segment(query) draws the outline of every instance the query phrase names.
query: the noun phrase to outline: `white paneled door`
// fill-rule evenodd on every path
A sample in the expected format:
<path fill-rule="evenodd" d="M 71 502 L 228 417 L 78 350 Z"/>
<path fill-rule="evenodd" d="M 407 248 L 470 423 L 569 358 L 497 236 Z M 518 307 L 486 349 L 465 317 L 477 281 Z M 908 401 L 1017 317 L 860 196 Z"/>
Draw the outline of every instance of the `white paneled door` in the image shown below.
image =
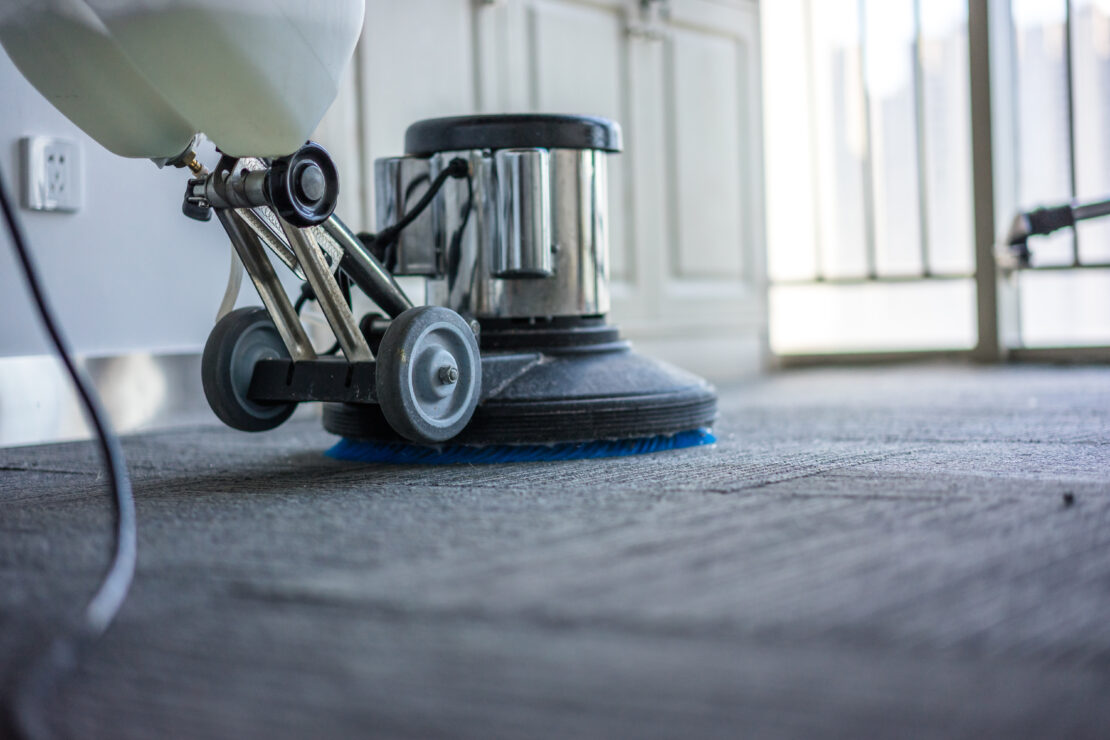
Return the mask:
<path fill-rule="evenodd" d="M 640 349 L 719 379 L 738 377 L 760 367 L 765 356 L 766 317 L 761 155 L 758 12 L 753 0 L 441 0 L 370 0 L 357 66 L 347 91 L 322 125 L 320 136 L 332 137 L 331 149 L 361 164 L 342 173 L 359 177 L 360 207 L 353 222 L 372 225 L 372 158 L 401 153 L 404 126 L 418 118 L 474 112 L 551 112 L 601 115 L 621 122 L 626 151 L 610 160 L 611 259 L 614 300 L 613 318 Z"/>

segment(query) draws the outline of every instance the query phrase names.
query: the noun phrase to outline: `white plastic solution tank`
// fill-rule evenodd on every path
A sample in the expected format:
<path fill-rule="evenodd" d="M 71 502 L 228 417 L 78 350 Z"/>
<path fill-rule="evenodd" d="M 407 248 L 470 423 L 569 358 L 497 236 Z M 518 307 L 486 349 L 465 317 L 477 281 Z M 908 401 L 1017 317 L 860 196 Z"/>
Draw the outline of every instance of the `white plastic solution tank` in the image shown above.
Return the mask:
<path fill-rule="evenodd" d="M 235 156 L 278 156 L 292 153 L 306 141 L 337 94 L 339 80 L 353 52 L 362 27 L 365 0 L 0 0 L 0 42 L 21 72 L 58 109 L 111 152 L 128 157 L 170 158 L 182 152 L 195 132 L 205 133 L 223 152 Z"/>

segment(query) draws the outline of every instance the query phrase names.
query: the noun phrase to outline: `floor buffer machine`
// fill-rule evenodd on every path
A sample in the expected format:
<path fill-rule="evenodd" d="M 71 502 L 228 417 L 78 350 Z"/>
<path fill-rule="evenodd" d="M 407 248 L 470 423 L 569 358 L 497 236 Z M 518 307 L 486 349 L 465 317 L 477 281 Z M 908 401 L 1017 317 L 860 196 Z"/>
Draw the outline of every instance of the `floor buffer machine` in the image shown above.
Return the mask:
<path fill-rule="evenodd" d="M 615 123 L 594 117 L 528 114 L 453 117 L 415 122 L 405 134 L 405 155 L 375 162 L 377 233 L 355 235 L 333 213 L 338 184 L 334 165 L 319 146 L 309 143 L 293 155 L 269 162 L 230 159 L 189 185 L 184 210 L 200 218 L 215 209 L 266 307 L 239 309 L 224 316 L 213 330 L 204 352 L 203 385 L 212 409 L 228 425 L 248 432 L 273 428 L 286 419 L 300 401 L 324 401 L 323 426 L 346 439 L 332 454 L 366 460 L 487 460 L 616 455 L 704 443 L 716 411 L 715 391 L 700 378 L 632 351 L 605 317 L 609 310 L 606 169 L 608 155 L 621 151 L 621 132 Z M 336 337 L 341 356 L 316 354 L 265 253 L 266 247 L 291 269 L 300 271 Z M 429 305 L 415 307 L 394 276 L 424 277 Z M 351 311 L 348 285 L 362 291 L 381 309 L 357 319 Z"/>
<path fill-rule="evenodd" d="M 0 20 L 0 39 L 27 78 L 69 117 L 111 151 L 189 170 L 182 211 L 196 220 L 219 220 L 263 305 L 223 312 L 203 350 L 202 379 L 208 402 L 223 423 L 245 432 L 275 429 L 303 402 L 324 402 L 323 425 L 345 439 L 332 454 L 355 459 L 440 462 L 610 456 L 706 443 L 716 412 L 716 393 L 705 381 L 668 364 L 636 354 L 606 317 L 610 310 L 606 161 L 621 150 L 621 131 L 615 122 L 588 116 L 530 114 L 461 116 L 415 122 L 405 133 L 404 155 L 375 161 L 376 233 L 354 233 L 334 212 L 340 185 L 336 165 L 322 146 L 304 141 L 330 103 L 361 28 L 363 2 L 273 2 L 231 7 L 215 0 L 68 0 L 53 4 L 15 3 Z M 315 350 L 298 309 L 315 300 L 336 341 L 332 354 Z M 197 161 L 197 131 L 204 131 L 223 155 L 211 171 Z M 396 280 L 399 275 L 424 278 L 427 305 L 417 305 Z M 277 274 L 290 269 L 305 282 L 300 301 L 291 301 Z M 377 309 L 357 317 L 351 291 L 363 292 Z M 59 49 L 46 66 L 41 49 Z"/>

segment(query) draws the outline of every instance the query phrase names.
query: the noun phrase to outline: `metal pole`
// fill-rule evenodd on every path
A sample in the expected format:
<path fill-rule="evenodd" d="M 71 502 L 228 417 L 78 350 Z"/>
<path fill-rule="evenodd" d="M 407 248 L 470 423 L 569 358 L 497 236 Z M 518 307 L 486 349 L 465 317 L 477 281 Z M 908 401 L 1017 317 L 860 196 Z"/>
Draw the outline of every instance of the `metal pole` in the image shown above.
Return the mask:
<path fill-rule="evenodd" d="M 863 194 L 865 246 L 867 276 L 874 278 L 878 276 L 876 233 L 876 210 L 875 203 L 873 134 L 871 120 L 871 102 L 867 76 L 868 52 L 867 54 L 866 0 L 858 0 L 859 59 L 865 141 L 865 153 L 862 165 L 863 175 Z"/>
<path fill-rule="evenodd" d="M 339 218 L 333 215 L 323 224 L 323 228 L 340 246 L 343 252 L 340 267 L 355 283 L 361 290 L 392 318 L 414 306 L 390 273 L 382 264 L 343 223 Z"/>
<path fill-rule="evenodd" d="M 990 51 L 990 25 L 989 0 L 968 0 L 968 24 L 972 151 L 972 173 L 976 267 L 976 291 L 978 339 L 972 355 L 981 361 L 996 362 L 1004 358 L 1005 354 L 1000 335 L 998 313 L 998 272 L 994 257 L 995 225 L 994 171 Z"/>
<path fill-rule="evenodd" d="M 316 354 L 293 306 L 285 292 L 259 240 L 236 211 L 225 209 L 214 209 L 249 275 L 280 336 L 294 361 L 311 360 L 316 358 Z"/>
<path fill-rule="evenodd" d="M 1075 110 L 1073 56 L 1073 16 L 1071 0 L 1065 0 L 1065 41 L 1064 45 L 1065 59 L 1067 106 L 1068 148 L 1070 198 L 1074 201 L 1077 197 L 1077 160 L 1075 134 Z M 1071 228 L 1072 264 L 1077 267 L 1080 263 L 1080 258 L 1078 228 Z"/>
<path fill-rule="evenodd" d="M 815 0 L 806 0 L 803 7 L 804 16 L 806 85 L 806 100 L 808 112 L 808 119 L 810 170 L 811 189 L 814 207 L 814 226 L 813 243 L 815 264 L 814 281 L 823 281 L 826 272 L 823 255 L 822 217 L 822 199 L 820 189 L 820 171 L 818 159 L 817 106 L 817 85 L 816 80 L 817 70 L 814 47 L 815 39 L 813 31 L 813 4 Z"/>
<path fill-rule="evenodd" d="M 372 360 L 372 355 L 365 339 L 362 335 L 332 273 L 328 267 L 319 248 L 309 232 L 291 225 L 279 217 L 282 227 L 304 273 L 315 294 L 317 303 L 324 314 L 348 362 L 363 362 Z"/>
<path fill-rule="evenodd" d="M 928 168 L 925 116 L 924 74 L 922 56 L 922 13 L 921 0 L 913 0 L 914 30 L 913 57 L 914 121 L 918 175 L 917 179 L 918 193 L 920 252 L 921 262 L 921 277 L 929 277 L 931 273 L 929 217 Z"/>
<path fill-rule="evenodd" d="M 1077 204 L 1072 207 L 1074 219 L 1078 221 L 1102 217 L 1110 215 L 1110 200 L 1101 200 L 1099 201 Z M 1081 266 L 1078 262 L 1074 266 Z"/>

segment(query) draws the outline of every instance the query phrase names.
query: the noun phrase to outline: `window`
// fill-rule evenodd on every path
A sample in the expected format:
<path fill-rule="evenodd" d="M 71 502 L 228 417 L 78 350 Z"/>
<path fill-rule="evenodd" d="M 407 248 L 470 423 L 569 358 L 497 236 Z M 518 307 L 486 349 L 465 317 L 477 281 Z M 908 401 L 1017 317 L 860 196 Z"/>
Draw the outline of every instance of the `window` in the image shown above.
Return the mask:
<path fill-rule="evenodd" d="M 1014 111 L 1011 134 L 1016 173 L 1009 193 L 1001 186 L 1000 199 L 1012 199 L 1020 208 L 1071 201 L 1099 200 L 1110 196 L 1110 2 L 1098 0 L 1012 0 L 1010 18 L 1009 53 L 1013 61 L 1011 93 Z M 1030 241 L 1034 267 L 1014 277 L 1019 345 L 1027 347 L 1050 347 L 1104 345 L 1110 342 L 1110 259 L 1110 219 L 1082 222 L 1076 227 Z"/>
<path fill-rule="evenodd" d="M 771 346 L 779 355 L 933 350 L 968 351 L 977 345 L 979 322 L 996 320 L 996 312 L 977 305 L 975 252 L 968 0 L 777 0 L 762 6 L 766 140 Z M 1110 196 L 1110 0 L 971 0 L 990 5 L 994 135 L 986 138 L 994 153 L 997 233 L 1003 234 L 1016 208 Z M 1090 221 L 1032 244 L 1034 266 L 1001 281 L 1003 320 L 1016 327 L 1006 335 L 1012 348 L 1110 344 L 1110 269 L 1110 222 Z"/>

